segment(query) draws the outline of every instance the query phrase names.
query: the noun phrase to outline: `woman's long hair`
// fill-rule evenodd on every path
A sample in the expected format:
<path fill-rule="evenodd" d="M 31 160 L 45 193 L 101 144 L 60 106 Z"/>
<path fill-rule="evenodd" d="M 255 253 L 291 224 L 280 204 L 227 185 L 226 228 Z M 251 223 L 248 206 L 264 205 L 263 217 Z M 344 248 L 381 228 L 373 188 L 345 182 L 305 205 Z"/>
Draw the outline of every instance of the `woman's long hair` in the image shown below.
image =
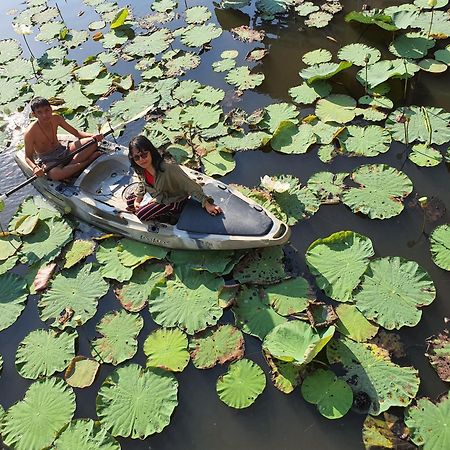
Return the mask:
<path fill-rule="evenodd" d="M 131 165 L 135 172 L 143 176 L 144 174 L 144 169 L 137 164 L 132 157 L 132 151 L 149 152 L 151 155 L 152 160 L 152 164 L 156 171 L 157 172 L 163 171 L 161 165 L 163 161 L 163 158 L 158 151 L 150 141 L 144 135 L 139 135 L 132 138 L 129 144 L 129 148 L 128 157 Z"/>

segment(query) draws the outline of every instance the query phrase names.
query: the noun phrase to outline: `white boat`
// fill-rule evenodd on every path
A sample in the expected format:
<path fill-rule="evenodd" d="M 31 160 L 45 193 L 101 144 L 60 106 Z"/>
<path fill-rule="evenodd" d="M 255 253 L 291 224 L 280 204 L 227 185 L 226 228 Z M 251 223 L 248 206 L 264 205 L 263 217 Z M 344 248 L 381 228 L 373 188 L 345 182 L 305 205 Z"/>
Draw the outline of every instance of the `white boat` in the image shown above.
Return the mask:
<path fill-rule="evenodd" d="M 141 222 L 133 213 L 127 212 L 124 190 L 138 180 L 130 166 L 126 148 L 104 140 L 100 145 L 104 153 L 71 182 L 52 181 L 45 177 L 39 177 L 33 183 L 36 189 L 60 208 L 82 220 L 104 230 L 122 235 L 138 241 L 174 249 L 225 250 L 262 247 L 285 244 L 291 235 L 289 227 L 264 208 L 235 189 L 215 179 L 183 166 L 183 170 L 193 179 L 202 186 L 206 194 L 211 196 L 224 212 L 217 216 L 210 216 L 195 199 L 189 199 L 175 225 L 153 221 Z M 25 160 L 24 150 L 15 153 L 15 160 L 28 179 L 33 175 Z"/>

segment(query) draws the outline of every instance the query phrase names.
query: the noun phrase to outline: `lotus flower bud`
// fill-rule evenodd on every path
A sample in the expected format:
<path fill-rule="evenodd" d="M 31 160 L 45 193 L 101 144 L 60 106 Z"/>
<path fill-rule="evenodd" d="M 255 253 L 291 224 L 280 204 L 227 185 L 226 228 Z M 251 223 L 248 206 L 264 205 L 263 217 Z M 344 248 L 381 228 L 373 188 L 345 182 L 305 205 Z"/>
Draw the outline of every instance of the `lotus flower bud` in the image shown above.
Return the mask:
<path fill-rule="evenodd" d="M 437 0 L 428 0 L 428 5 L 431 9 L 432 8 L 436 7 L 437 3 Z"/>
<path fill-rule="evenodd" d="M 17 24 L 13 24 L 13 28 L 16 33 L 20 35 L 30 35 L 34 32 L 31 26 L 26 24 L 15 23 Z"/>
<path fill-rule="evenodd" d="M 419 204 L 421 208 L 426 208 L 428 204 L 428 197 L 424 196 L 418 199 Z"/>

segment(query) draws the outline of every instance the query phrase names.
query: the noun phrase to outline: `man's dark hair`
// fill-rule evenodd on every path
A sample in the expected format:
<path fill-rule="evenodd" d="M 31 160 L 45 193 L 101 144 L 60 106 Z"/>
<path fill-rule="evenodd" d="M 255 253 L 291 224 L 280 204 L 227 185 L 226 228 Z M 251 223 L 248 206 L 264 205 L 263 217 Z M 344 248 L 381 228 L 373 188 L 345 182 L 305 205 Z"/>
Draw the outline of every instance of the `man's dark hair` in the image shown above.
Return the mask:
<path fill-rule="evenodd" d="M 50 103 L 49 103 L 48 99 L 41 97 L 37 97 L 33 98 L 30 104 L 31 109 L 34 113 L 38 108 L 45 107 L 51 107 Z"/>

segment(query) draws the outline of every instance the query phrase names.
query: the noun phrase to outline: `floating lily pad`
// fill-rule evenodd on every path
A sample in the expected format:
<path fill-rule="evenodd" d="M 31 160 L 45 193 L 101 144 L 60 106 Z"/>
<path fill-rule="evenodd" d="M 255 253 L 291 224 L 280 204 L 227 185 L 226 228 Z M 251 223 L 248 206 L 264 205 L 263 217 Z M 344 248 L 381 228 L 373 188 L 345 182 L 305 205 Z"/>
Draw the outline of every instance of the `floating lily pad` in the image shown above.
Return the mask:
<path fill-rule="evenodd" d="M 363 44 L 357 43 L 353 43 L 355 44 L 350 44 L 343 47 L 339 50 L 338 55 L 339 59 L 352 62 L 354 65 L 361 66 L 369 65 L 374 63 L 380 60 L 381 56 L 381 52 L 377 49 Z"/>
<path fill-rule="evenodd" d="M 306 20 L 304 22 L 305 25 L 309 27 L 321 28 L 326 27 L 333 18 L 333 14 L 323 11 L 318 11 L 310 14 Z"/>
<path fill-rule="evenodd" d="M 230 70 L 225 78 L 225 81 L 240 90 L 253 89 L 258 86 L 264 81 L 265 75 L 261 73 L 251 73 L 249 68 L 245 66 L 240 66 L 242 67 L 237 67 Z"/>
<path fill-rule="evenodd" d="M 332 94 L 325 98 L 318 100 L 315 113 L 318 118 L 324 122 L 333 122 L 346 123 L 352 120 L 356 114 L 355 107 L 356 109 L 356 102 L 352 97 L 342 94 Z"/>
<path fill-rule="evenodd" d="M 352 300 L 352 293 L 358 284 L 369 263 L 369 258 L 374 255 L 374 252 L 371 240 L 367 237 L 351 231 L 341 231 L 324 238 L 314 241 L 308 248 L 305 255 L 306 261 L 311 271 L 316 277 L 316 282 L 319 288 L 325 291 L 328 296 L 336 300 L 345 302 Z"/>
<path fill-rule="evenodd" d="M 399 329 L 404 326 L 415 326 L 420 320 L 422 312 L 416 308 L 431 304 L 435 297 L 436 291 L 433 282 L 427 273 L 415 261 L 408 261 L 398 257 L 387 257 L 375 260 L 371 262 L 363 278 L 360 289 L 355 296 L 356 305 L 366 318 L 373 320 L 388 330 Z"/>
<path fill-rule="evenodd" d="M 204 166 L 205 173 L 210 176 L 218 175 L 221 176 L 225 175 L 235 169 L 236 163 L 232 154 L 229 152 L 215 150 L 215 151 L 210 152 L 205 156 L 201 158 Z"/>
<path fill-rule="evenodd" d="M 222 278 L 218 278 L 206 272 L 193 271 L 188 268 L 181 268 L 175 271 L 175 278 L 158 287 L 152 294 L 149 300 L 149 309 L 155 322 L 164 327 L 178 326 L 189 334 L 193 334 L 211 325 L 215 325 L 223 313 L 218 303 L 217 291 L 224 283 Z"/>
<path fill-rule="evenodd" d="M 189 24 L 201 24 L 205 22 L 211 18 L 211 13 L 206 6 L 195 6 L 189 8 L 185 10 L 186 22 Z"/>
<path fill-rule="evenodd" d="M 352 11 L 345 16 L 345 22 L 356 21 L 365 24 L 372 24 L 376 25 L 381 28 L 388 31 L 393 31 L 398 30 L 396 26 L 392 24 L 392 17 L 382 13 L 375 9 L 376 10 L 361 11 L 363 12 Z"/>
<path fill-rule="evenodd" d="M 116 240 L 108 239 L 99 244 L 96 254 L 96 258 L 101 265 L 100 270 L 103 277 L 114 279 L 121 282 L 130 280 L 132 276 L 134 267 L 129 267 L 122 264 L 119 257 L 119 246 Z"/>
<path fill-rule="evenodd" d="M 313 131 L 313 127 L 309 124 L 304 124 L 298 125 L 289 121 L 282 121 L 274 133 L 271 141 L 271 145 L 273 149 L 281 153 L 294 154 L 299 154 L 306 153 L 311 145 L 315 143 L 317 138 Z"/>
<path fill-rule="evenodd" d="M 191 339 L 189 348 L 194 366 L 199 369 L 207 369 L 213 367 L 218 363 L 223 364 L 226 362 L 242 358 L 244 354 L 244 339 L 241 331 L 228 324 L 221 325 L 214 329 L 207 330 Z"/>
<path fill-rule="evenodd" d="M 300 16 L 307 16 L 312 13 L 320 10 L 319 6 L 315 5 L 311 1 L 307 1 L 305 2 L 295 4 L 295 9 L 296 13 Z"/>
<path fill-rule="evenodd" d="M 424 59 L 420 61 L 419 60 L 418 64 L 422 70 L 432 73 L 442 73 L 446 71 L 448 67 L 448 65 L 442 62 L 437 61 L 433 59 Z"/>
<path fill-rule="evenodd" d="M 27 285 L 25 280 L 17 274 L 7 273 L 0 276 L 0 284 L 2 287 L 2 291 L 0 295 L 0 331 L 6 329 L 14 323 L 20 315 L 25 306 L 24 304 L 27 299 L 28 293 Z"/>
<path fill-rule="evenodd" d="M 304 63 L 310 66 L 317 64 L 326 63 L 332 60 L 332 56 L 331 52 L 325 49 L 318 49 L 306 53 L 303 55 L 302 60 Z"/>
<path fill-rule="evenodd" d="M 294 102 L 304 104 L 308 104 L 312 103 L 319 98 L 327 97 L 331 92 L 331 85 L 324 81 L 318 81 L 310 84 L 304 83 L 289 89 L 288 91 Z"/>
<path fill-rule="evenodd" d="M 185 114 L 183 118 L 186 122 L 192 122 L 193 125 L 202 128 L 208 128 L 218 123 L 219 123 L 222 110 L 218 105 L 210 105 L 198 104 L 193 106 L 187 106 L 184 112 Z"/>
<path fill-rule="evenodd" d="M 448 382 L 450 382 L 450 339 L 448 330 L 444 330 L 444 332 L 439 334 L 437 337 L 428 338 L 427 341 L 428 346 L 426 355 L 428 358 L 430 363 L 433 367 L 441 380 Z"/>
<path fill-rule="evenodd" d="M 207 44 L 212 40 L 219 37 L 222 33 L 222 29 L 211 23 L 194 26 L 189 27 L 184 30 L 181 36 L 181 42 L 189 47 L 201 47 Z"/>
<path fill-rule="evenodd" d="M 100 365 L 96 360 L 91 359 L 81 356 L 77 356 L 72 359 L 67 368 L 65 372 L 65 379 L 68 385 L 79 388 L 84 388 L 92 385 L 94 381 Z"/>
<path fill-rule="evenodd" d="M 230 364 L 230 365 L 227 373 L 219 378 L 216 385 L 216 389 L 220 399 L 227 405 L 234 408 L 239 409 L 245 408 L 253 404 L 256 399 L 263 391 L 266 385 L 266 379 L 264 373 L 256 363 L 247 359 L 243 359 Z"/>
<path fill-rule="evenodd" d="M 264 352 L 264 355 L 271 369 L 271 377 L 275 387 L 282 392 L 288 394 L 292 392 L 298 385 L 300 381 L 302 368 L 292 363 L 281 361 L 271 357 L 268 353 Z"/>
<path fill-rule="evenodd" d="M 341 197 L 345 187 L 344 184 L 344 180 L 348 175 L 348 173 L 317 172 L 309 178 L 307 186 L 320 200 L 323 204 L 333 204 L 341 202 Z"/>
<path fill-rule="evenodd" d="M 442 154 L 437 150 L 431 147 L 426 144 L 417 144 L 411 147 L 413 148 L 407 157 L 415 164 L 420 167 L 432 167 L 437 165 L 441 163 L 442 159 Z"/>
<path fill-rule="evenodd" d="M 77 336 L 76 332 L 65 332 L 59 333 L 49 330 L 34 330 L 25 337 L 23 341 L 19 344 L 16 355 L 16 366 L 20 375 L 26 378 L 32 379 L 36 379 L 41 376 L 47 377 L 64 370 L 67 366 L 74 355 L 75 351 L 75 340 Z"/>
<path fill-rule="evenodd" d="M 343 61 L 340 63 L 323 63 L 314 65 L 304 69 L 299 72 L 299 75 L 308 82 L 308 84 L 312 83 L 315 81 L 328 79 L 332 77 L 338 73 L 352 66 L 352 63 L 347 61 Z"/>
<path fill-rule="evenodd" d="M 19 249 L 21 245 L 21 241 L 20 238 L 12 234 L 5 233 L 1 234 L 0 232 L 0 261 L 5 260 L 14 255 Z"/>
<path fill-rule="evenodd" d="M 171 416 L 177 404 L 178 383 L 176 379 L 171 373 L 158 369 L 151 369 L 143 370 L 139 365 L 132 364 L 118 369 L 106 378 L 99 391 L 96 403 L 97 413 L 103 426 L 109 430 L 113 436 L 119 436 L 144 439 L 152 434 L 161 432 L 170 422 Z"/>
<path fill-rule="evenodd" d="M 149 35 L 139 35 L 134 38 L 132 42 L 127 45 L 123 50 L 125 54 L 134 57 L 143 57 L 149 55 L 157 55 L 167 49 L 173 40 L 171 32 L 167 29 L 158 29 L 158 30 Z"/>
<path fill-rule="evenodd" d="M 102 362 L 109 363 L 116 365 L 133 357 L 137 350 L 137 337 L 143 326 L 143 320 L 141 316 L 127 313 L 125 310 L 111 312 L 105 315 L 101 320 L 97 326 L 97 331 L 103 336 L 92 341 L 92 347 L 96 355 L 100 358 Z"/>
<path fill-rule="evenodd" d="M 62 428 L 70 422 L 75 411 L 75 396 L 72 390 L 63 380 L 56 378 L 48 378 L 41 381 L 36 381 L 29 387 L 23 399 L 11 407 L 2 418 L 2 435 L 3 443 L 18 450 L 39 450 L 50 446 Z"/>
<path fill-rule="evenodd" d="M 69 268 L 73 266 L 87 257 L 93 253 L 95 246 L 95 242 L 86 240 L 77 239 L 69 244 L 68 249 L 65 255 L 65 261 L 64 268 Z"/>
<path fill-rule="evenodd" d="M 365 408 L 359 408 L 365 410 L 369 413 L 375 415 L 387 410 L 393 406 L 407 406 L 417 394 L 420 381 L 417 370 L 411 367 L 401 367 L 391 362 L 387 351 L 373 344 L 358 343 L 345 338 L 333 339 L 327 347 L 327 354 L 330 364 L 341 363 L 346 371 L 344 379 L 348 380 L 349 384 L 353 391 L 355 398 L 367 398 L 367 404 Z"/>
<path fill-rule="evenodd" d="M 378 327 L 370 323 L 356 307 L 355 305 L 341 304 L 335 310 L 339 318 L 336 324 L 338 331 L 342 334 L 358 342 L 364 342 L 374 337 L 378 330 Z"/>
<path fill-rule="evenodd" d="M 231 31 L 233 36 L 242 41 L 245 42 L 263 41 L 265 34 L 265 30 L 258 30 L 252 29 L 246 25 L 241 25 L 243 26 L 232 28 Z"/>
<path fill-rule="evenodd" d="M 436 60 L 445 63 L 447 66 L 450 65 L 450 47 L 446 47 L 448 48 L 437 50 L 434 54 L 435 61 Z"/>
<path fill-rule="evenodd" d="M 267 106 L 264 110 L 264 114 L 262 120 L 258 124 L 259 128 L 264 129 L 268 129 L 272 134 L 279 128 L 282 123 L 287 121 L 296 124 L 299 112 L 295 106 L 291 104 L 287 103 L 277 103 Z"/>
<path fill-rule="evenodd" d="M 281 283 L 272 285 L 264 288 L 264 291 L 267 297 L 269 303 L 277 313 L 283 316 L 289 316 L 304 311 L 307 307 L 310 300 L 313 300 L 313 296 L 311 288 L 307 280 L 301 277 L 297 277 L 289 280 L 283 281 Z"/>
<path fill-rule="evenodd" d="M 92 271 L 92 264 L 87 264 L 79 268 L 75 267 L 59 274 L 55 278 L 52 282 L 51 288 L 44 293 L 38 303 L 40 310 L 40 316 L 43 321 L 50 319 L 54 320 L 52 325 L 59 328 L 76 327 L 83 324 L 96 314 L 98 299 L 107 293 L 109 286 L 103 279 L 99 271 Z M 65 311 L 69 314 L 67 317 L 61 317 L 61 313 Z"/>
<path fill-rule="evenodd" d="M 351 125 L 347 127 L 347 132 L 340 135 L 339 139 L 345 151 L 353 155 L 373 157 L 386 152 L 389 150 L 391 142 L 391 134 L 381 126 L 373 125 L 362 127 Z"/>
<path fill-rule="evenodd" d="M 417 59 L 425 57 L 429 50 L 434 47 L 435 41 L 424 36 L 412 33 L 407 33 L 399 36 L 390 44 L 389 49 L 395 56 L 403 58 Z"/>
<path fill-rule="evenodd" d="M 6 39 L 4 40 L 0 40 L 0 65 L 2 65 L 9 61 L 15 60 L 22 54 L 22 50 L 19 44 L 16 40 L 10 39 Z"/>
<path fill-rule="evenodd" d="M 151 259 L 163 259 L 167 255 L 168 251 L 167 249 L 149 244 L 145 244 L 129 239 L 123 239 L 120 241 L 119 258 L 120 262 L 126 267 L 135 267 Z"/>
<path fill-rule="evenodd" d="M 410 430 L 411 440 L 425 450 L 437 450 L 447 448 L 450 443 L 450 439 L 447 425 L 450 418 L 450 397 L 444 396 L 438 403 L 434 404 L 427 398 L 422 398 L 418 400 L 417 404 L 413 407 L 408 408 L 405 414 L 405 423 Z"/>
<path fill-rule="evenodd" d="M 440 268 L 445 270 L 450 271 L 450 224 L 444 224 L 434 229 L 430 236 L 430 249 L 432 258 L 434 263 Z"/>
<path fill-rule="evenodd" d="M 235 59 L 227 58 L 228 59 L 224 59 L 214 62 L 212 65 L 213 70 L 216 72 L 227 72 L 232 69 L 236 67 L 236 63 Z"/>
<path fill-rule="evenodd" d="M 402 172 L 389 166 L 381 164 L 361 166 L 352 173 L 352 179 L 362 187 L 358 188 L 351 188 L 343 193 L 343 202 L 355 212 L 360 212 L 367 215 L 372 219 L 386 219 L 397 215 L 401 213 L 403 208 L 402 200 L 412 192 L 413 186 L 411 180 Z"/>
<path fill-rule="evenodd" d="M 187 250 L 172 250 L 170 254 L 170 261 L 172 261 L 176 267 L 188 267 L 194 270 L 205 270 L 211 273 L 222 274 L 228 273 L 230 263 L 233 259 L 234 255 L 234 251 L 213 251 L 209 250 L 205 251 L 197 250 L 193 251 Z"/>
<path fill-rule="evenodd" d="M 343 380 L 339 378 L 331 371 L 322 369 L 318 369 L 310 375 L 303 381 L 301 389 L 304 399 L 310 403 L 316 404 L 320 413 L 325 417 L 329 419 L 338 419 L 344 416 L 349 410 L 353 402 L 353 394 L 349 385 Z"/>

